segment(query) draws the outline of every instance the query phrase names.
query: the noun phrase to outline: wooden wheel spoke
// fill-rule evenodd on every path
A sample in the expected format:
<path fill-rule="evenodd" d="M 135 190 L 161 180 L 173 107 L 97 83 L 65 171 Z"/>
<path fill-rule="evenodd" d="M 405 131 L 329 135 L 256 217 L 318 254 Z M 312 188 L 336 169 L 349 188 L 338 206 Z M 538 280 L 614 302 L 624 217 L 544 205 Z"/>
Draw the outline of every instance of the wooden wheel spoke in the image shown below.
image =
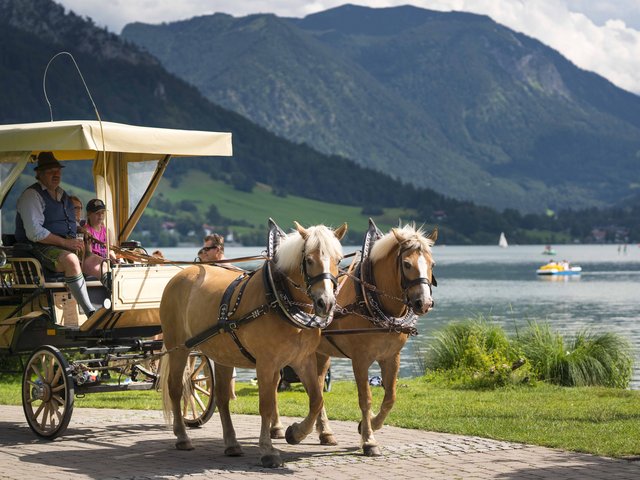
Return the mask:
<path fill-rule="evenodd" d="M 198 368 L 194 371 L 192 375 L 192 379 L 196 379 L 197 378 L 199 373 L 203 370 L 206 364 L 206 362 L 202 361 L 198 366 Z"/>
<path fill-rule="evenodd" d="M 48 361 L 46 361 L 45 368 L 45 376 L 47 383 L 51 383 L 54 373 L 54 371 L 55 359 L 51 357 L 48 357 Z"/>
<path fill-rule="evenodd" d="M 33 418 L 37 420 L 37 418 L 41 412 L 44 408 L 45 407 L 45 403 L 44 402 L 40 404 L 37 409 L 33 414 Z M 32 399 L 33 402 L 36 399 Z"/>
<path fill-rule="evenodd" d="M 59 404 L 60 406 L 64 405 L 65 401 L 63 398 L 58 395 L 52 395 L 52 400 L 53 400 Z"/>
<path fill-rule="evenodd" d="M 194 383 L 198 383 L 207 382 L 211 380 L 211 376 L 201 376 L 203 377 L 193 378 L 192 381 Z"/>
<path fill-rule="evenodd" d="M 199 396 L 195 391 L 192 395 L 193 400 L 197 403 L 203 413 L 206 409 L 206 407 Z"/>
<path fill-rule="evenodd" d="M 44 407 L 44 410 L 42 420 L 40 423 L 40 428 L 41 430 L 45 430 L 46 423 L 49 415 L 49 409 L 50 411 L 49 404 L 47 403 L 43 403 Z"/>
<path fill-rule="evenodd" d="M 42 381 L 43 379 L 41 372 L 36 366 L 33 362 L 30 366 L 37 378 L 38 379 Z"/>
<path fill-rule="evenodd" d="M 192 413 L 193 419 L 198 418 L 199 414 L 199 412 L 197 412 L 197 408 L 195 400 L 193 396 L 191 396 L 189 400 L 189 405 Z"/>
<path fill-rule="evenodd" d="M 51 389 L 52 393 L 56 393 L 60 391 L 65 389 L 66 385 L 63 383 Z"/>
<path fill-rule="evenodd" d="M 56 369 L 55 374 L 52 380 L 51 381 L 51 385 L 53 385 L 57 384 L 60 380 L 62 373 L 63 370 L 61 366 L 60 365 L 58 369 Z"/>
<path fill-rule="evenodd" d="M 199 392 L 205 395 L 210 396 L 210 394 L 209 390 L 207 390 L 198 385 L 193 385 L 194 393 L 197 392 Z"/>

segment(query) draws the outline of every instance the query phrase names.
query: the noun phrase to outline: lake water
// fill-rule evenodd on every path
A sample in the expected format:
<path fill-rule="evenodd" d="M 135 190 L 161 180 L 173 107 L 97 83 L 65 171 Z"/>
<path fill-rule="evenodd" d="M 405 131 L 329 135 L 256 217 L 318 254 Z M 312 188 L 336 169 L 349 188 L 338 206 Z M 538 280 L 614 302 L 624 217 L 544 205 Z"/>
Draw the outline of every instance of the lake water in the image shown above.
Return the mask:
<path fill-rule="evenodd" d="M 496 246 L 434 246 L 438 287 L 433 289 L 436 306 L 430 313 L 419 320 L 419 335 L 410 339 L 402 352 L 401 377 L 420 375 L 419 360 L 434 332 L 453 321 L 478 316 L 493 320 L 510 332 L 527 327 L 527 321 L 548 321 L 552 328 L 566 337 L 587 328 L 594 332 L 615 332 L 628 338 L 632 343 L 636 360 L 631 388 L 640 389 L 640 246 L 630 244 L 625 252 L 616 245 L 554 245 L 556 261 L 566 259 L 583 268 L 582 275 L 573 277 L 540 277 L 535 274 L 535 269 L 550 259 L 542 253 L 543 245 L 523 245 L 503 249 Z M 351 366 L 347 360 L 333 359 L 332 373 L 335 379 L 352 378 Z M 178 260 L 192 260 L 197 248 L 179 248 L 163 249 L 167 258 Z M 260 254 L 261 247 L 226 247 L 226 253 L 228 258 Z M 253 377 L 253 370 L 241 370 L 238 375 L 241 380 Z M 380 373 L 375 365 L 371 370 L 371 375 Z M 346 252 L 353 251 L 357 247 L 345 247 Z"/>

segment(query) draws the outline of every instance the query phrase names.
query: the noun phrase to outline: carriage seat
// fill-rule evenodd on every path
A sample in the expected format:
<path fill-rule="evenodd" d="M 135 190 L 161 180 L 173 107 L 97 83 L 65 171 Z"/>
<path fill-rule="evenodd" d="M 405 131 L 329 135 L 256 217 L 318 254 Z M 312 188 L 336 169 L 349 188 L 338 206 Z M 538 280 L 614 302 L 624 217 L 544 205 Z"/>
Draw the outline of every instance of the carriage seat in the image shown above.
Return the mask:
<path fill-rule="evenodd" d="M 39 288 L 65 288 L 64 279 L 64 274 L 61 272 L 52 272 L 43 268 L 40 262 L 36 258 L 27 256 L 18 257 L 14 256 L 8 259 L 11 266 L 12 280 L 12 288 L 32 289 Z M 102 286 L 102 283 L 94 277 L 87 277 L 86 280 L 87 287 L 98 286 Z M 20 250 L 20 254 L 28 253 Z M 18 251 L 14 250 L 15 255 Z"/>

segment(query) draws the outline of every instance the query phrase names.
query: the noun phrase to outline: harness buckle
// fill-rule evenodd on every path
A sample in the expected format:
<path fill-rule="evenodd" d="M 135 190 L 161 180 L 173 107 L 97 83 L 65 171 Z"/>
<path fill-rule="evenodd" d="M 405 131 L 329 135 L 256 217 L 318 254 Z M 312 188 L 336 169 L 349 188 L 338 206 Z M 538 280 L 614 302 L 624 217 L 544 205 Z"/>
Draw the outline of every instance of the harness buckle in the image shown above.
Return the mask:
<path fill-rule="evenodd" d="M 229 330 L 236 330 L 238 327 L 237 323 L 234 321 L 232 321 L 227 323 Z"/>

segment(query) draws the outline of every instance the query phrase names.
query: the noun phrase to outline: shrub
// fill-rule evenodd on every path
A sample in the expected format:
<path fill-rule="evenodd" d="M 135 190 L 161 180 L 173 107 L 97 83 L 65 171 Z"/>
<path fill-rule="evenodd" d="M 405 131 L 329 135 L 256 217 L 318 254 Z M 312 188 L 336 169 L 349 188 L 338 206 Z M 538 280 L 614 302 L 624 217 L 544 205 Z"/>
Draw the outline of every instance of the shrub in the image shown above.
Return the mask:
<path fill-rule="evenodd" d="M 567 344 L 559 334 L 551 332 L 548 324 L 531 323 L 527 331 L 516 340 L 526 358 L 530 361 L 533 370 L 539 379 L 563 386 L 601 386 L 621 388 L 628 388 L 632 373 L 633 359 L 630 343 L 621 336 L 611 333 L 594 334 L 586 330 L 580 332 Z"/>
<path fill-rule="evenodd" d="M 628 341 L 621 336 L 611 333 L 594 334 L 587 331 L 580 332 L 568 342 L 558 332 L 552 332 L 547 323 L 530 322 L 526 330 L 510 341 L 502 328 L 479 318 L 449 325 L 437 332 L 424 360 L 425 370 L 444 372 L 445 381 L 473 388 L 485 388 L 532 380 L 540 380 L 563 386 L 599 386 L 619 388 L 627 388 L 631 379 L 633 362 L 631 347 Z"/>
<path fill-rule="evenodd" d="M 459 383 L 465 383 L 475 388 L 487 388 L 520 381 L 526 377 L 526 369 L 515 373 L 516 368 L 522 366 L 516 351 L 512 347 L 503 329 L 480 318 L 449 325 L 437 333 L 425 360 L 425 369 L 444 371 L 450 371 L 449 379 L 457 378 Z"/>

